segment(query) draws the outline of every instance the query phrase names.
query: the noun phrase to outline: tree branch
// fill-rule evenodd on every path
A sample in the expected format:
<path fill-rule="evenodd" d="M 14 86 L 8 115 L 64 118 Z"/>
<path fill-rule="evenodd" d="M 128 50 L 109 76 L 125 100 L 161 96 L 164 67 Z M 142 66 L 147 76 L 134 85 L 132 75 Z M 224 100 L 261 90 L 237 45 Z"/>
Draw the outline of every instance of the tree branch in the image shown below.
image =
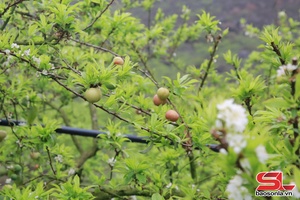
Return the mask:
<path fill-rule="evenodd" d="M 145 74 L 157 87 L 159 87 L 157 82 L 155 78 L 147 64 L 147 63 L 144 59 L 140 52 L 137 48 L 133 42 L 131 43 L 134 50 L 137 54 L 144 67 L 146 70 L 147 71 L 143 73 Z M 149 75 L 146 75 L 147 73 Z"/>
<path fill-rule="evenodd" d="M 198 89 L 198 93 L 200 92 L 203 87 L 203 86 L 208 75 L 210 69 L 213 62 L 214 57 L 217 49 L 218 45 L 222 38 L 220 34 L 215 40 L 214 43 L 213 50 L 210 55 L 210 59 L 208 63 L 207 68 L 205 72 L 204 76 L 200 85 Z"/>
<path fill-rule="evenodd" d="M 83 29 L 83 31 L 84 31 L 92 27 L 97 20 L 106 12 L 109 7 L 110 6 L 111 6 L 114 1 L 115 0 L 110 0 L 112 1 L 108 4 L 107 5 L 104 9 L 98 16 L 94 18 L 88 26 Z"/>
<path fill-rule="evenodd" d="M 9 3 L 7 7 L 5 8 L 4 9 L 2 13 L 0 13 L 0 18 L 12 7 L 14 7 L 23 2 L 24 1 L 26 0 L 18 0 L 12 3 Z"/>
<path fill-rule="evenodd" d="M 46 148 L 46 149 L 49 160 L 49 164 L 54 175 L 56 175 L 56 172 L 53 166 L 51 157 L 49 148 L 48 147 L 47 145 Z"/>
<path fill-rule="evenodd" d="M 110 53 L 115 56 L 119 56 L 118 54 L 108 49 L 98 46 L 84 42 L 81 41 L 73 38 L 69 38 L 69 40 L 73 41 L 82 45 L 83 45 L 94 48 L 95 49 Z"/>
<path fill-rule="evenodd" d="M 286 63 L 286 62 L 282 57 L 281 53 L 277 45 L 273 42 L 271 42 L 271 47 L 272 45 L 273 50 L 278 56 L 282 65 L 285 65 Z"/>

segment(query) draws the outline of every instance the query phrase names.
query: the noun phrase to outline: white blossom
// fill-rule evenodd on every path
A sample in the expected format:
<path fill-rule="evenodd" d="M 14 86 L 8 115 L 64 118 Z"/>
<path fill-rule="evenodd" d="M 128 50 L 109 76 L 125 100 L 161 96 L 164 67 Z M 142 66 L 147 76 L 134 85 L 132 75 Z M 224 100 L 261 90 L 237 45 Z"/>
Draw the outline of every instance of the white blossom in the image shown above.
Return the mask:
<path fill-rule="evenodd" d="M 20 121 L 18 125 L 19 126 L 24 126 L 28 124 L 25 122 Z"/>
<path fill-rule="evenodd" d="M 171 181 L 167 186 L 166 184 L 166 188 L 169 188 L 167 189 L 171 188 L 172 184 Z"/>
<path fill-rule="evenodd" d="M 62 155 L 58 155 L 53 158 L 58 162 L 62 163 L 63 161 L 63 156 Z"/>
<path fill-rule="evenodd" d="M 51 65 L 51 70 L 54 70 L 55 68 L 54 64 L 53 63 L 49 63 L 50 67 Z"/>
<path fill-rule="evenodd" d="M 69 176 L 74 175 L 76 171 L 74 170 L 76 169 L 70 168 L 68 172 L 68 174 Z"/>
<path fill-rule="evenodd" d="M 286 15 L 285 11 L 281 11 L 278 13 L 278 17 L 285 17 Z"/>
<path fill-rule="evenodd" d="M 25 50 L 23 54 L 21 54 L 21 56 L 25 56 L 23 55 L 28 56 L 30 55 L 30 49 L 26 50 Z"/>
<path fill-rule="evenodd" d="M 222 148 L 218 151 L 221 153 L 225 155 L 227 155 L 229 153 L 225 150 L 227 149 Z"/>
<path fill-rule="evenodd" d="M 233 133 L 239 133 L 243 132 L 248 122 L 248 120 L 245 108 L 244 109 L 241 105 L 235 104 L 233 99 L 227 99 L 229 100 L 225 100 L 222 104 L 218 104 L 217 106 L 218 112 L 216 124 L 217 129 L 218 128 L 224 128 Z"/>
<path fill-rule="evenodd" d="M 18 49 L 19 47 L 19 45 L 15 43 L 12 43 L 11 46 L 11 48 L 15 48 Z"/>
<path fill-rule="evenodd" d="M 292 71 L 298 68 L 297 67 L 296 65 L 288 64 L 289 65 L 284 65 L 280 66 L 278 70 L 277 71 L 277 77 L 283 77 L 281 76 L 291 75 Z"/>
<path fill-rule="evenodd" d="M 8 49 L 7 49 L 3 51 L 6 53 L 4 54 L 9 55 L 11 51 Z"/>
<path fill-rule="evenodd" d="M 5 184 L 9 184 L 13 181 L 12 180 L 11 178 L 7 178 L 5 181 Z"/>
<path fill-rule="evenodd" d="M 47 69 L 46 71 L 45 69 L 40 73 L 43 75 L 48 75 Z"/>
<path fill-rule="evenodd" d="M 18 143 L 19 147 L 22 147 L 23 145 L 20 140 L 17 140 L 16 143 L 17 145 Z"/>
<path fill-rule="evenodd" d="M 233 148 L 234 152 L 237 154 L 239 154 L 242 150 L 242 149 L 246 147 L 247 143 L 247 142 L 243 135 L 239 134 L 233 134 L 229 133 L 226 135 L 226 139 L 228 143 L 229 147 Z"/>
<path fill-rule="evenodd" d="M 41 62 L 40 58 L 38 58 L 34 56 L 32 58 L 34 62 L 36 62 L 38 66 L 39 66 Z"/>
<path fill-rule="evenodd" d="M 244 170 L 245 171 L 249 174 L 251 174 L 251 166 L 249 160 L 246 158 L 241 158 L 243 159 L 239 159 L 241 160 L 239 161 L 241 166 Z"/>
<path fill-rule="evenodd" d="M 41 73 L 38 71 L 36 71 L 36 77 L 40 77 Z"/>
<path fill-rule="evenodd" d="M 117 160 L 113 157 L 109 159 L 107 160 L 109 161 L 107 161 L 110 166 L 113 167 L 116 161 Z"/>
<path fill-rule="evenodd" d="M 255 151 L 259 161 L 264 164 L 266 164 L 264 163 L 268 160 L 269 156 L 269 155 L 266 150 L 264 146 L 262 145 L 260 145 L 256 147 Z"/>
<path fill-rule="evenodd" d="M 122 137 L 123 136 L 122 133 L 118 133 L 117 132 L 116 137 Z"/>
<path fill-rule="evenodd" d="M 230 180 L 226 188 L 226 192 L 228 193 L 228 199 L 231 200 L 251 200 L 252 198 L 247 188 L 242 185 L 244 181 L 242 177 L 238 175 L 236 175 Z"/>

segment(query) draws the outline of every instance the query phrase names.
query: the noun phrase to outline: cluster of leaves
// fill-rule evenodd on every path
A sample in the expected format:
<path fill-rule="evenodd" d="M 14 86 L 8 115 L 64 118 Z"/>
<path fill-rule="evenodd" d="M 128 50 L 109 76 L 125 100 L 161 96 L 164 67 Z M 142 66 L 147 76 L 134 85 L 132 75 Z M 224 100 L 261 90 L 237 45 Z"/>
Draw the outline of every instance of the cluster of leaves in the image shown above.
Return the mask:
<path fill-rule="evenodd" d="M 26 122 L 20 126 L 12 126 L 6 129 L 8 135 L 0 144 L 0 198 L 9 199 L 124 199 L 130 196 L 138 196 L 142 199 L 223 199 L 227 197 L 226 186 L 238 170 L 247 181 L 246 187 L 253 195 L 257 184 L 255 177 L 259 171 L 282 170 L 287 176 L 285 181 L 294 181 L 300 187 L 299 133 L 300 81 L 299 70 L 295 70 L 283 80 L 277 81 L 276 71 L 280 66 L 291 64 L 298 66 L 296 55 L 299 55 L 299 22 L 280 15 L 281 27 L 267 26 L 263 31 L 246 25 L 247 32 L 262 39 L 259 52 L 253 52 L 245 62 L 229 50 L 224 56 L 225 61 L 234 68 L 226 74 L 218 74 L 216 61 L 218 47 L 228 33 L 228 29 L 222 30 L 214 16 L 203 11 L 196 22 L 191 22 L 192 13 L 184 6 L 181 14 L 165 15 L 162 9 L 155 10 L 155 16 L 145 25 L 130 13 L 131 8 L 140 9 L 151 14 L 155 0 L 132 1 L 128 0 L 117 1 L 89 0 L 76 1 L 68 0 L 8 1 L 0 2 L 0 118 L 8 120 L 14 119 Z M 234 98 L 248 110 L 249 123 L 245 131 L 248 146 L 238 155 L 230 148 L 226 149 L 228 155 L 218 154 L 208 149 L 207 144 L 219 145 L 211 133 L 217 117 L 216 105 L 228 98 Z M 205 39 L 210 45 L 207 56 L 200 66 L 188 66 L 176 53 L 181 44 Z M 55 130 L 61 125 L 98 130 L 107 132 L 95 139 L 56 134 Z M 155 106 L 151 98 L 162 85 L 170 90 L 170 95 L 165 105 Z M 160 71 L 160 67 L 152 67 L 155 59 L 168 64 L 168 71 L 178 71 L 175 78 L 154 76 L 154 70 Z M 89 87 L 101 87 L 103 98 L 97 103 L 87 103 L 84 93 Z M 124 136 L 128 133 L 147 137 L 148 145 L 130 143 Z M 255 150 L 259 145 L 264 145 L 271 156 L 266 163 L 260 162 Z M 176 110 L 181 116 L 177 123 L 165 120 L 165 112 L 170 109 Z M 115 56 L 121 56 L 124 60 L 124 65 L 115 65 L 112 61 Z M 244 166 L 245 158 L 250 163 Z"/>

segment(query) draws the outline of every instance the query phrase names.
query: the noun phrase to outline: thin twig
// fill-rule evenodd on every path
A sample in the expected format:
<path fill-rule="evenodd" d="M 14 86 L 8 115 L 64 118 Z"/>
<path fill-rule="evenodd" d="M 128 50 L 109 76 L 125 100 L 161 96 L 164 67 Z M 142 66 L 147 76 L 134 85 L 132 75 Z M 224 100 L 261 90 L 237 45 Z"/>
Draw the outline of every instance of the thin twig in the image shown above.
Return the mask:
<path fill-rule="evenodd" d="M 30 179 L 22 184 L 23 185 L 25 185 L 37 179 L 41 178 L 45 176 L 46 175 L 42 174 L 34 178 Z"/>
<path fill-rule="evenodd" d="M 117 100 L 118 102 L 118 103 L 127 105 L 128 106 L 129 106 L 134 109 L 141 112 L 142 113 L 147 114 L 145 115 L 151 116 L 151 113 L 147 111 L 142 109 L 142 108 L 139 107 L 128 103 L 121 100 Z M 110 97 L 110 95 L 106 94 L 105 94 L 102 96 Z"/>
<path fill-rule="evenodd" d="M 52 163 L 52 159 L 50 153 L 50 151 L 47 145 L 46 148 L 46 149 L 49 160 L 49 164 L 54 175 L 56 175 L 56 171 L 55 171 Z"/>
<path fill-rule="evenodd" d="M 110 171 L 110 177 L 107 179 L 110 180 L 112 179 L 114 166 L 113 164 L 109 163 Z M 115 149 L 115 154 L 113 158 L 112 162 L 115 162 L 117 157 L 118 157 L 121 151 L 117 149 Z"/>
<path fill-rule="evenodd" d="M 16 6 L 13 6 L 13 7 L 10 13 L 10 16 L 6 19 L 1 28 L 2 32 L 4 30 L 11 18 L 12 17 L 15 10 Z"/>
<path fill-rule="evenodd" d="M 7 4 L 9 5 L 5 8 L 4 9 L 2 13 L 0 13 L 0 18 L 12 7 L 14 7 L 19 4 L 23 2 L 25 0 L 19 0 L 10 4 Z"/>
<path fill-rule="evenodd" d="M 119 56 L 118 54 L 108 49 L 98 46 L 88 43 L 84 42 L 81 41 L 73 38 L 69 38 L 69 40 L 73 41 L 82 45 L 83 45 L 94 48 L 95 49 L 100 50 L 106 52 L 108 52 L 115 56 Z"/>
<path fill-rule="evenodd" d="M 112 1 L 108 4 L 107 5 L 98 16 L 94 18 L 88 26 L 83 29 L 83 31 L 84 31 L 92 27 L 97 20 L 103 15 L 112 4 L 114 1 L 115 0 L 110 0 Z"/>
<path fill-rule="evenodd" d="M 251 98 L 252 97 L 247 97 L 244 101 L 247 107 L 247 109 L 250 115 L 253 117 L 252 111 Z"/>
<path fill-rule="evenodd" d="M 286 62 L 282 57 L 281 53 L 277 45 L 273 42 L 271 42 L 271 47 L 272 45 L 273 50 L 278 56 L 282 65 L 285 65 L 286 63 Z"/>
<path fill-rule="evenodd" d="M 133 42 L 131 43 L 134 50 L 137 54 L 144 67 L 146 70 L 145 76 L 147 74 L 149 74 L 149 76 L 146 76 L 148 77 L 150 76 L 151 78 L 150 80 L 157 86 L 158 86 L 157 82 L 155 78 L 147 64 L 147 63 L 144 59 L 140 52 Z"/>
<path fill-rule="evenodd" d="M 213 48 L 213 50 L 210 55 L 210 59 L 208 63 L 207 68 L 205 72 L 204 76 L 200 85 L 198 89 L 198 93 L 200 92 L 203 87 L 203 86 L 208 75 L 210 69 L 213 62 L 214 58 L 218 45 L 221 40 L 221 39 L 222 38 L 220 34 L 215 40 Z"/>

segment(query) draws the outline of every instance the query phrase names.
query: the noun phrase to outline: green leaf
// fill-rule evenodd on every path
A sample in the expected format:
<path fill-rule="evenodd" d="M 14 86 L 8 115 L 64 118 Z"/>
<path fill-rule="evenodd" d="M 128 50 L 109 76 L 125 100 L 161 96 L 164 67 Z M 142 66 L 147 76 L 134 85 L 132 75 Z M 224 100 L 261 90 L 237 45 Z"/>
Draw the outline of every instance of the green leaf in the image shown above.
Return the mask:
<path fill-rule="evenodd" d="M 105 87 L 110 90 L 114 90 L 116 87 L 116 85 L 109 83 L 104 83 Z"/>
<path fill-rule="evenodd" d="M 136 177 L 140 183 L 145 184 L 147 180 L 145 175 L 141 174 L 136 174 Z"/>
<path fill-rule="evenodd" d="M 164 198 L 158 193 L 154 193 L 151 198 L 151 200 L 164 200 Z"/>
<path fill-rule="evenodd" d="M 37 113 L 38 111 L 36 106 L 31 106 L 28 110 L 27 123 L 30 125 L 32 125 L 34 121 L 37 116 Z"/>
<path fill-rule="evenodd" d="M 278 108 L 286 108 L 290 106 L 290 105 L 285 99 L 281 98 L 271 98 L 273 99 L 269 99 L 263 102 L 264 105 L 269 107 Z"/>
<path fill-rule="evenodd" d="M 150 141 L 150 143 L 146 149 L 139 151 L 141 154 L 145 154 L 149 152 L 153 147 L 154 146 L 152 141 L 151 143 Z"/>

